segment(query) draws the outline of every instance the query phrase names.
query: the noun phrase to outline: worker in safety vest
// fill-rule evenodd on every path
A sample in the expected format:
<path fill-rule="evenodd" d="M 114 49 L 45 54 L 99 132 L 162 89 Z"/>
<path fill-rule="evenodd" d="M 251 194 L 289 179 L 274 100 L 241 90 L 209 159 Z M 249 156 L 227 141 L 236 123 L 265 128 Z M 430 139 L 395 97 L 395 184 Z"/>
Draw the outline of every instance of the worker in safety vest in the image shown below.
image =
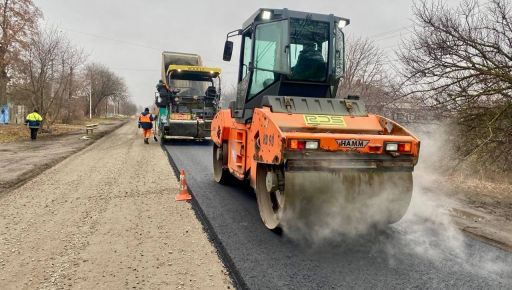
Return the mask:
<path fill-rule="evenodd" d="M 30 130 L 31 136 L 31 140 L 36 140 L 38 131 L 40 127 L 42 120 L 43 120 L 41 116 L 38 112 L 38 110 L 35 110 L 27 116 L 25 122 L 28 126 Z"/>
<path fill-rule="evenodd" d="M 143 111 L 139 117 L 138 127 L 143 129 L 144 142 L 145 144 L 149 144 L 149 139 L 151 136 L 153 125 L 154 118 L 153 117 L 149 112 L 149 108 L 145 108 L 144 113 Z"/>

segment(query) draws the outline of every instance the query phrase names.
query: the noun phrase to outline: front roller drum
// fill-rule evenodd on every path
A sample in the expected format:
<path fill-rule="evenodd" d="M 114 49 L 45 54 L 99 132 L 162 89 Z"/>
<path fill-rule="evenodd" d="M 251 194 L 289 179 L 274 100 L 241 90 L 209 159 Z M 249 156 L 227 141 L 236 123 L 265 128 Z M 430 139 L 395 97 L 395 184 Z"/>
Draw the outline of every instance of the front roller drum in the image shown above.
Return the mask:
<path fill-rule="evenodd" d="M 413 186 L 412 172 L 388 171 L 376 171 L 347 170 L 340 172 L 286 172 L 286 189 L 285 194 L 288 200 L 287 209 L 283 216 L 283 221 L 291 225 L 297 220 L 301 220 L 301 224 L 319 229 L 324 225 L 341 228 L 351 233 L 361 233 L 374 226 L 380 227 L 397 222 L 404 216 L 409 206 L 412 194 Z"/>
<path fill-rule="evenodd" d="M 405 215 L 412 196 L 412 172 L 399 172 L 346 170 L 342 172 L 321 172 L 307 171 L 289 172 L 283 173 L 277 166 L 260 165 L 257 172 L 256 191 L 261 219 L 266 227 L 273 230 L 284 226 L 286 230 L 293 229 L 298 225 L 302 228 L 308 228 L 320 230 L 324 227 L 346 227 L 348 231 L 356 233 L 363 232 L 372 226 L 383 226 L 397 222 Z"/>

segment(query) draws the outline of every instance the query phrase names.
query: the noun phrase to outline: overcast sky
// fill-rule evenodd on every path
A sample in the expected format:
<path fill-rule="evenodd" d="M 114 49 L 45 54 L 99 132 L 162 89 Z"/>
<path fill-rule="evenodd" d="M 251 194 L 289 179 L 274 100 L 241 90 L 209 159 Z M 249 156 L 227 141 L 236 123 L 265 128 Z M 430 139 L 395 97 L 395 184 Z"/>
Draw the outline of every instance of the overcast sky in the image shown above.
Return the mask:
<path fill-rule="evenodd" d="M 333 14 L 351 19 L 351 24 L 345 29 L 350 35 L 374 38 L 379 46 L 393 58 L 392 52 L 396 47 L 401 37 L 407 36 L 412 21 L 412 0 L 291 0 L 287 1 L 267 0 L 220 0 L 216 1 L 184 0 L 180 1 L 162 0 L 34 0 L 43 12 L 45 25 L 56 26 L 66 33 L 73 43 L 87 52 L 89 61 L 103 63 L 124 78 L 133 99 L 138 105 L 150 105 L 153 100 L 155 85 L 160 78 L 161 52 L 165 50 L 197 53 L 202 56 L 205 65 L 223 68 L 223 88 L 227 89 L 235 84 L 237 56 L 236 52 L 230 64 L 222 61 L 222 53 L 226 32 L 240 28 L 242 24 L 253 12 L 262 7 L 275 8 L 286 8 L 303 11 Z"/>

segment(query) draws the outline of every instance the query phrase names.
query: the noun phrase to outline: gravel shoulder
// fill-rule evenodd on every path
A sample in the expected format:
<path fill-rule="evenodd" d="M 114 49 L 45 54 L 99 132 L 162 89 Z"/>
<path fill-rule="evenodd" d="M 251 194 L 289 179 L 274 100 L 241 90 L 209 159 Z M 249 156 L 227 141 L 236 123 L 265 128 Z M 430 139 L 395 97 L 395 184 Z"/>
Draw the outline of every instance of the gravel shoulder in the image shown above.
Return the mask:
<path fill-rule="evenodd" d="M 168 161 L 157 142 L 144 145 L 133 124 L 127 124 L 78 153 L 73 155 L 20 187 L 0 196 L 0 289 L 7 289 L 128 289 L 163 289 L 178 288 L 223 289 L 232 288 L 232 283 L 214 248 L 208 239 L 190 204 L 174 202 L 174 197 L 178 190 L 178 184 L 170 169 Z"/>

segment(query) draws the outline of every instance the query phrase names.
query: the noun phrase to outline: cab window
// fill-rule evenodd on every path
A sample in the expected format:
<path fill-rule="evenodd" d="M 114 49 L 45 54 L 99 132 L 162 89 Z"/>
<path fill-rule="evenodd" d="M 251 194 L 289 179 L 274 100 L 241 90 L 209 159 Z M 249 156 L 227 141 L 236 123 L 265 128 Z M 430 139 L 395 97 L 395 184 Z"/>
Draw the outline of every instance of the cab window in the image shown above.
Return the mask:
<path fill-rule="evenodd" d="M 277 21 L 275 22 L 268 23 L 257 25 L 255 33 L 254 58 L 254 68 L 253 75 L 248 96 L 248 100 L 252 98 L 275 81 L 278 73 L 286 74 L 289 72 L 288 57 L 285 51 L 288 41 L 288 21 Z"/>
<path fill-rule="evenodd" d="M 243 58 L 241 70 L 241 78 L 240 80 L 244 79 L 248 73 L 249 63 L 250 65 L 251 56 L 252 42 L 251 35 L 250 33 L 246 35 L 245 34 L 243 41 L 244 48 L 243 49 Z"/>
<path fill-rule="evenodd" d="M 291 19 L 290 24 L 290 57 L 291 73 L 288 79 L 302 81 L 325 81 L 327 76 L 327 65 L 328 61 L 330 44 L 329 39 L 329 23 L 325 22 L 313 21 L 309 19 Z"/>

